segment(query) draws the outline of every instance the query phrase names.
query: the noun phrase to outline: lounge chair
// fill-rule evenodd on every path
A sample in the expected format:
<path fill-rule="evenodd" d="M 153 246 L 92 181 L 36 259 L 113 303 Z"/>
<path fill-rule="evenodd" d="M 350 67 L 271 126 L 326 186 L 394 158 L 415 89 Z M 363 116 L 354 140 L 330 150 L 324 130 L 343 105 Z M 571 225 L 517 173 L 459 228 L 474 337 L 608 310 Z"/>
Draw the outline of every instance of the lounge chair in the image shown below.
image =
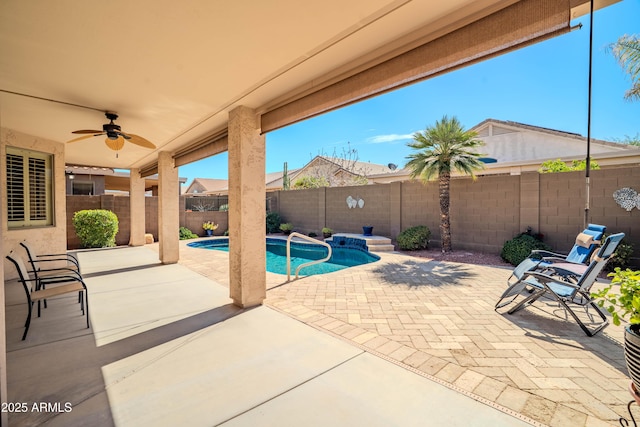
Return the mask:
<path fill-rule="evenodd" d="M 564 264 L 562 270 L 570 277 L 576 277 L 582 275 L 586 269 L 592 255 L 599 246 L 606 230 L 606 226 L 594 224 L 589 224 L 585 230 L 578 234 L 574 245 L 570 252 L 566 255 L 544 250 L 535 250 L 513 270 L 512 274 L 507 280 L 507 285 L 509 286 L 520 280 L 525 272 L 532 270 L 543 272 L 548 267 L 554 264 L 560 263 Z"/>
<path fill-rule="evenodd" d="M 22 257 L 12 251 L 6 258 L 13 263 L 17 270 L 19 279 L 22 284 L 26 294 L 28 309 L 28 315 L 25 324 L 25 329 L 21 340 L 25 340 L 29 329 L 32 315 L 33 304 L 38 301 L 38 318 L 41 314 L 41 306 L 40 302 L 49 298 L 56 296 L 74 292 L 79 292 L 80 297 L 80 302 L 82 314 L 87 316 L 87 328 L 89 328 L 88 297 L 86 285 L 79 275 L 67 275 L 49 276 L 41 278 L 37 276 L 37 272 L 29 272 Z M 50 284 L 57 285 L 46 288 Z"/>
<path fill-rule="evenodd" d="M 502 295 L 495 306 L 496 310 L 506 306 L 515 301 L 519 295 L 524 298 L 507 312 L 511 314 L 533 303 L 541 297 L 545 296 L 555 299 L 579 325 L 588 336 L 592 336 L 608 325 L 608 319 L 604 313 L 590 295 L 590 289 L 605 265 L 612 256 L 619 243 L 624 237 L 624 232 L 608 236 L 601 247 L 597 252 L 583 274 L 573 279 L 567 279 L 567 272 L 556 264 L 546 268 L 545 273 L 531 269 L 522 272 L 522 277 L 510 286 Z M 573 305 L 584 307 L 586 312 L 589 308 L 593 308 L 603 321 L 593 329 L 589 329 L 580 319 L 572 309 Z"/>
<path fill-rule="evenodd" d="M 573 247 L 570 252 L 566 255 L 543 250 L 534 250 L 531 254 L 542 258 L 546 262 L 564 262 L 580 264 L 589 264 L 591 256 L 601 243 L 604 234 L 606 230 L 606 226 L 593 224 L 589 224 L 585 230 L 578 234 Z"/>

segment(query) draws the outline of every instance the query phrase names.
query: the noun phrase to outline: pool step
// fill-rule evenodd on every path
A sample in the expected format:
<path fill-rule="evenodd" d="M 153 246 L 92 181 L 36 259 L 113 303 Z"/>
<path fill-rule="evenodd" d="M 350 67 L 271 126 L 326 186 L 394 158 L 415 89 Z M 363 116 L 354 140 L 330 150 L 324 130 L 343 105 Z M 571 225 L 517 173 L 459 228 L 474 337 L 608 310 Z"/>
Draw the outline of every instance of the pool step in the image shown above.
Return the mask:
<path fill-rule="evenodd" d="M 324 240 L 331 241 L 333 238 L 333 236 L 341 236 L 365 240 L 370 252 L 386 252 L 393 251 L 394 247 L 389 238 L 382 236 L 365 236 L 361 234 L 341 233 L 336 233 L 330 238 Z"/>

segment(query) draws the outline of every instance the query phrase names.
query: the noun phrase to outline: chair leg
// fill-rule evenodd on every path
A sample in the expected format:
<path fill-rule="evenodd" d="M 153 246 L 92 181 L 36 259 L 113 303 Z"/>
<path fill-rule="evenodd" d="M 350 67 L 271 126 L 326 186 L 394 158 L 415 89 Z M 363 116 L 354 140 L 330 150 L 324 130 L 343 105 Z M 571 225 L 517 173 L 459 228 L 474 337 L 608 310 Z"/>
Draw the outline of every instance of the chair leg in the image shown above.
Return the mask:
<path fill-rule="evenodd" d="M 508 311 L 508 314 L 512 314 L 518 311 L 526 306 L 531 304 L 534 302 L 543 295 L 544 295 L 545 291 L 544 289 L 540 289 L 542 290 L 537 290 L 535 291 L 530 295 L 524 299 L 514 307 Z"/>
<path fill-rule="evenodd" d="M 33 303 L 29 298 L 28 303 L 28 316 L 25 323 L 25 329 L 22 338 L 23 342 L 26 338 L 30 325 L 32 313 L 32 307 Z"/>
<path fill-rule="evenodd" d="M 88 292 L 84 292 L 85 301 L 86 313 L 87 328 L 89 328 L 89 315 L 88 296 Z"/>

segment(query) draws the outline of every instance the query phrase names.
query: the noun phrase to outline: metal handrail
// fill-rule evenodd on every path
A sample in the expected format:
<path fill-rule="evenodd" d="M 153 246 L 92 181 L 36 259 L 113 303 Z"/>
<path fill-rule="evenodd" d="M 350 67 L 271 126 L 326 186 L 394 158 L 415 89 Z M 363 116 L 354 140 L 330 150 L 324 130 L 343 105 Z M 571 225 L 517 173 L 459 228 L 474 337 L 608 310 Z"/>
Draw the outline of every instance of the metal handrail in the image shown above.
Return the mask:
<path fill-rule="evenodd" d="M 300 270 L 304 267 L 317 264 L 328 261 L 332 255 L 332 249 L 330 245 L 323 241 L 317 240 L 303 234 L 296 232 L 292 232 L 287 239 L 286 249 L 287 263 L 287 281 L 290 281 L 291 262 L 290 251 L 290 247 L 291 241 L 293 237 L 297 237 L 313 242 L 313 243 L 322 245 L 328 248 L 328 253 L 327 257 L 319 260 L 315 260 L 302 264 L 298 266 L 295 272 L 295 279 L 298 279 L 298 275 Z"/>

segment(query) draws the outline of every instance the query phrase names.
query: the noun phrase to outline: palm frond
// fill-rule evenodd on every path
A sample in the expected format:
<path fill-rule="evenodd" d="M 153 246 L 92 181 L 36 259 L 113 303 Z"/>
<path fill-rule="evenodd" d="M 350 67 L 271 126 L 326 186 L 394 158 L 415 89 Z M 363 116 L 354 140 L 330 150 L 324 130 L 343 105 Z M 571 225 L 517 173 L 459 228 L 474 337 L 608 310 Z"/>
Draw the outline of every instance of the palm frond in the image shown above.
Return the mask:
<path fill-rule="evenodd" d="M 636 36 L 623 35 L 614 43 L 608 46 L 613 55 L 625 72 L 629 75 L 632 81 L 632 86 L 625 94 L 625 98 L 631 100 L 640 100 L 640 38 Z"/>

